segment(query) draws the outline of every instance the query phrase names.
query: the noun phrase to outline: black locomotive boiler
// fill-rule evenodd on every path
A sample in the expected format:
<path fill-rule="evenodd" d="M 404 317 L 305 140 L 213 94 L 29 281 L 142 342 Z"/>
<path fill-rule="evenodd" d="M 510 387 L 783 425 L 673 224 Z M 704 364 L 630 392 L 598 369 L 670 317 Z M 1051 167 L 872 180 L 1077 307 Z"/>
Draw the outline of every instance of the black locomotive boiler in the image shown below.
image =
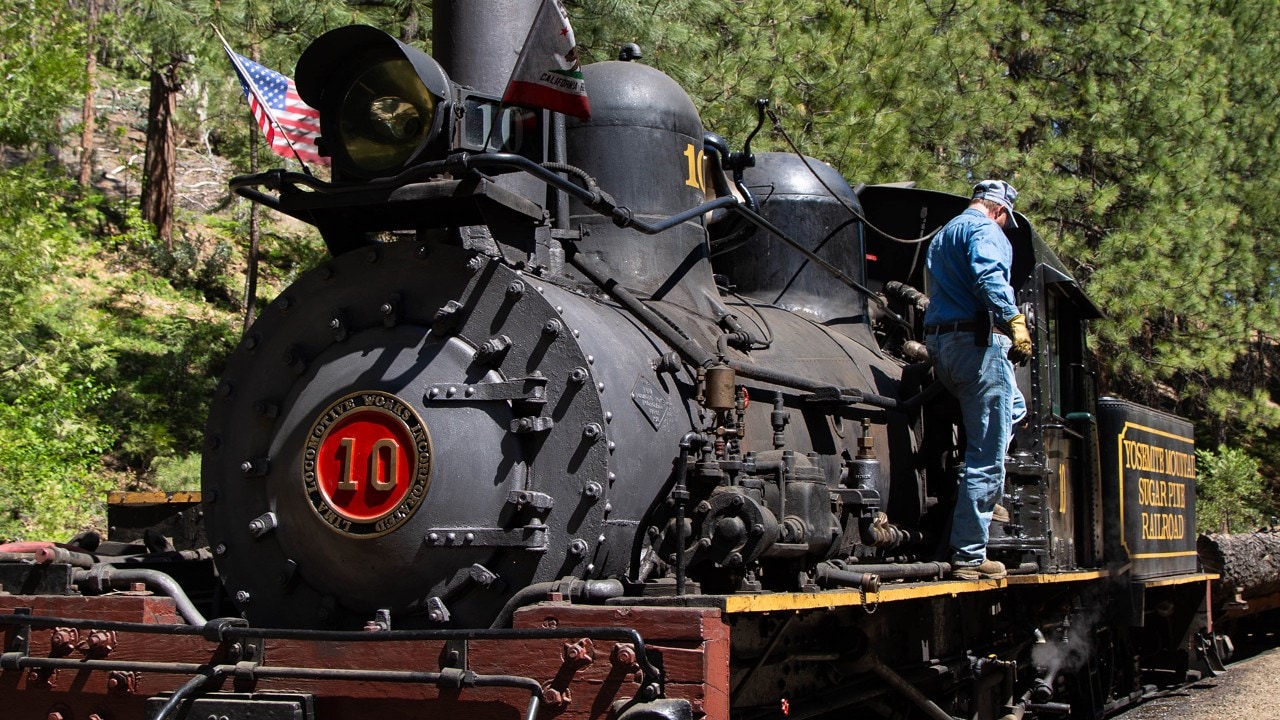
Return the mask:
<path fill-rule="evenodd" d="M 1033 331 L 1034 359 L 1017 372 L 1031 411 L 1006 460 L 1009 521 L 994 529 L 990 552 L 1013 569 L 1007 581 L 949 581 L 947 526 L 963 445 L 954 401 L 934 383 L 921 336 L 924 237 L 966 207 L 967 198 L 902 186 L 857 186 L 814 157 L 737 150 L 703 127 L 693 100 L 665 74 L 628 58 L 583 67 L 593 113 L 588 121 L 498 102 L 512 59 L 539 3 L 438 3 L 435 58 L 363 25 L 319 37 L 297 63 L 298 93 L 319 111 L 332 180 L 277 170 L 232 181 L 239 194 L 315 226 L 332 255 L 275 297 L 229 359 L 208 421 L 199 510 L 208 548 L 129 554 L 138 547 L 43 547 L 1 565 L 6 642 L 0 677 L 22 712 L 77 717 L 368 717 L 371 713 L 646 718 L 830 716 L 855 708 L 871 717 L 1093 717 L 1140 698 L 1145 686 L 1221 667 L 1194 539 L 1194 452 L 1189 424 L 1154 410 L 1095 395 L 1084 326 L 1100 313 L 1023 216 L 1009 233 L 1018 299 Z M 192 594 L 191 570 L 212 562 L 225 597 Z"/>

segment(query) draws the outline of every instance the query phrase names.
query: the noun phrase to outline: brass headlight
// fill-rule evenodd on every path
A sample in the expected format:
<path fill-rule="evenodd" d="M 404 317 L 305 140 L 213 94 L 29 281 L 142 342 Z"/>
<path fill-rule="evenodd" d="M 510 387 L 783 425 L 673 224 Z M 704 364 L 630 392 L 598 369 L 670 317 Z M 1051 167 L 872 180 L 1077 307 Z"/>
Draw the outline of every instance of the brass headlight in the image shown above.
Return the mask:
<path fill-rule="evenodd" d="M 398 171 L 429 142 L 439 102 L 425 87 L 408 60 L 386 60 L 371 66 L 354 78 L 339 104 L 337 141 L 354 167 L 365 174 L 381 175 Z"/>
<path fill-rule="evenodd" d="M 439 64 L 424 53 L 374 28 L 357 25 L 331 30 L 315 40 L 300 57 L 295 78 L 301 98 L 319 111 L 321 127 L 320 150 L 331 157 L 335 179 L 372 179 L 391 176 L 432 155 L 441 155 L 449 149 L 451 129 L 448 119 L 455 87 Z"/>
<path fill-rule="evenodd" d="M 503 106 L 498 96 L 454 84 L 440 65 L 428 55 L 373 27 L 355 25 L 331 30 L 315 40 L 297 61 L 296 83 L 299 96 L 320 113 L 321 136 L 317 143 L 321 154 L 331 157 L 334 181 L 355 183 L 394 176 L 417 164 L 442 159 L 455 152 L 477 153 L 498 152 L 518 153 L 536 162 L 545 161 L 544 111 Z"/>

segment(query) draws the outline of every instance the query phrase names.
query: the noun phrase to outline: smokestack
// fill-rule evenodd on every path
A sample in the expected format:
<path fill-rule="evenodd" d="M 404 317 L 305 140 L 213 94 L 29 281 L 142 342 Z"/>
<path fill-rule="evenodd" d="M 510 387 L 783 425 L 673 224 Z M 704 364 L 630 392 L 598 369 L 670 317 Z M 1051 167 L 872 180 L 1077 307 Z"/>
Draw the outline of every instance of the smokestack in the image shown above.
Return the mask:
<path fill-rule="evenodd" d="M 505 90 L 519 54 L 540 6 L 540 0 L 437 0 L 433 5 L 432 55 L 453 81 L 483 92 L 501 96 Z M 522 173 L 498 177 L 497 184 L 529 199 L 542 207 L 547 207 L 547 188 L 542 182 Z"/>
<path fill-rule="evenodd" d="M 538 0 L 437 0 L 433 5 L 433 58 L 442 65 L 451 79 L 480 91 L 499 95 L 503 92 L 540 4 Z"/>

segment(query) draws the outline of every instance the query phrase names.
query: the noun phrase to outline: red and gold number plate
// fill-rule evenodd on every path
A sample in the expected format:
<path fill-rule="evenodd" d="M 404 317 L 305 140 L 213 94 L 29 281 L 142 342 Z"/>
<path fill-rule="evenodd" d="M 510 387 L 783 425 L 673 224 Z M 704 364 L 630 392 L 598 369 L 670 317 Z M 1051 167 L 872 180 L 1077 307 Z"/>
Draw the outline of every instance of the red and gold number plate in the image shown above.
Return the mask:
<path fill-rule="evenodd" d="M 394 395 L 379 391 L 366 391 L 348 395 L 331 404 L 312 425 L 304 452 L 303 467 L 304 488 L 317 515 L 333 530 L 356 537 L 376 537 L 390 532 L 408 520 L 422 503 L 430 479 L 432 447 L 426 426 L 414 410 Z"/>

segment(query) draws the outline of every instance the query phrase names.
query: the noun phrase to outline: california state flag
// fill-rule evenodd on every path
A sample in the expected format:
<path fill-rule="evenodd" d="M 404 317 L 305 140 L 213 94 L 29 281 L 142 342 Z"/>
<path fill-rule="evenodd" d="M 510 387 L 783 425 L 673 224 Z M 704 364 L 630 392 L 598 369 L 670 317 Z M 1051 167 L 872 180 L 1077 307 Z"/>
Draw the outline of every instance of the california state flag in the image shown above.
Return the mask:
<path fill-rule="evenodd" d="M 585 84 L 579 63 L 576 42 L 567 14 L 559 0 L 543 0 L 517 61 L 503 99 L 503 103 L 539 107 L 585 119 L 591 117 Z"/>

